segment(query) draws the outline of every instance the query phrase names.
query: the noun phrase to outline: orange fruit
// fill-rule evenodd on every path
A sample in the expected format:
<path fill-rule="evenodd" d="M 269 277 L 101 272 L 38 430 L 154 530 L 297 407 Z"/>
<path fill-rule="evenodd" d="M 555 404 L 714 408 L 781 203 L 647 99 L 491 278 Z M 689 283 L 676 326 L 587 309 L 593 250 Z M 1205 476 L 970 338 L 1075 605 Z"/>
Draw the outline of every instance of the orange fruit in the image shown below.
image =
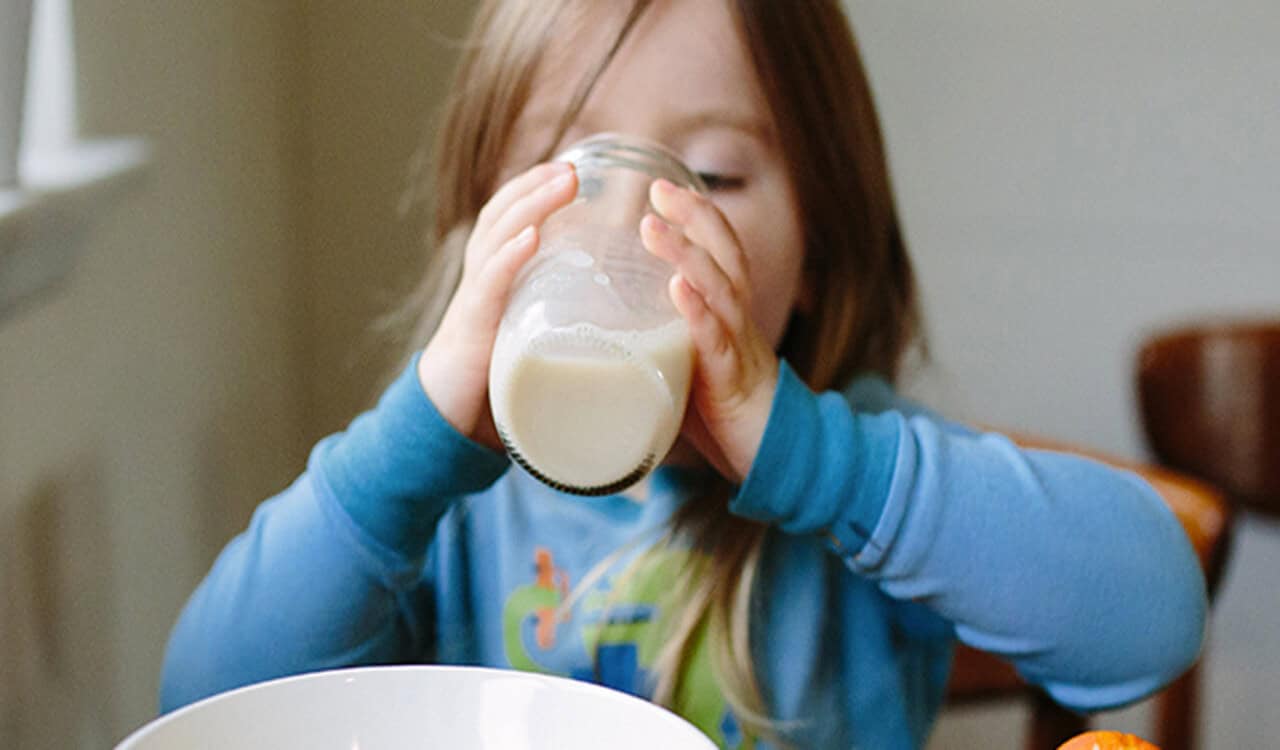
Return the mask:
<path fill-rule="evenodd" d="M 1057 750 L 1160 750 L 1157 746 L 1146 741 L 1134 735 L 1113 731 L 1090 731 L 1072 738 L 1060 746 Z"/>

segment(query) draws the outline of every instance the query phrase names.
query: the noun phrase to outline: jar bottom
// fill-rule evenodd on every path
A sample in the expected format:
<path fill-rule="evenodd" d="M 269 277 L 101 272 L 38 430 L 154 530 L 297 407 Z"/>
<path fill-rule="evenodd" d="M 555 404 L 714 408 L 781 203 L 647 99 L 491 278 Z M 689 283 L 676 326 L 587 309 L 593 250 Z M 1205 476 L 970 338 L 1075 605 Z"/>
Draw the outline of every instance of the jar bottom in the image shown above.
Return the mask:
<path fill-rule="evenodd" d="M 636 468 L 618 480 L 600 485 L 585 487 L 568 484 L 556 480 L 537 469 L 521 453 L 499 426 L 498 434 L 510 457 L 523 469 L 538 481 L 551 488 L 564 493 L 582 496 L 596 497 L 617 494 L 638 482 L 654 468 L 657 459 L 653 453 L 649 453 Z"/>

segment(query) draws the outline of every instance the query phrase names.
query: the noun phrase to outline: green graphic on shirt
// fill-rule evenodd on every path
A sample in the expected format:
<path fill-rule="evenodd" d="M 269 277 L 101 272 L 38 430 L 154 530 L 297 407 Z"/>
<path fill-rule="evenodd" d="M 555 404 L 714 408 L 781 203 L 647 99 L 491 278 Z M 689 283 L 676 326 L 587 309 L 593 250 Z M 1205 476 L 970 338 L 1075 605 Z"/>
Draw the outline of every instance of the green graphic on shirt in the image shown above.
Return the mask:
<path fill-rule="evenodd" d="M 570 593 L 569 574 L 555 566 L 551 551 L 541 546 L 534 551 L 534 582 L 515 588 L 508 597 L 503 610 L 503 641 L 507 658 L 513 668 L 588 680 L 648 698 L 650 673 L 662 644 L 666 626 L 660 604 L 689 558 L 689 551 L 670 550 L 644 555 L 619 574 L 607 577 L 603 585 L 585 594 L 572 612 L 557 612 Z M 754 741 L 742 733 L 714 677 L 705 626 L 698 631 L 680 681 L 674 709 L 724 749 L 753 749 Z"/>

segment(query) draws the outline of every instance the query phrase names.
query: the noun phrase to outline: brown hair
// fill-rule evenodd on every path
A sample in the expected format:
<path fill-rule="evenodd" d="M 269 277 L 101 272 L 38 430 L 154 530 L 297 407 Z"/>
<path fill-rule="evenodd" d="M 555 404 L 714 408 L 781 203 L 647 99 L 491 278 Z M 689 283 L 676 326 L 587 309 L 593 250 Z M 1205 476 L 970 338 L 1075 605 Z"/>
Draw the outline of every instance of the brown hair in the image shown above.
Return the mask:
<path fill-rule="evenodd" d="M 892 382 L 920 326 L 913 274 L 896 213 L 885 150 L 869 84 L 849 24 L 836 0 L 799 0 L 782 4 L 767 0 L 729 0 L 770 108 L 797 200 L 804 239 L 806 278 L 814 303 L 806 312 L 795 311 L 778 352 L 815 391 L 841 386 L 860 373 L 876 373 Z M 561 39 L 566 24 L 582 23 L 585 3 L 568 0 L 484 0 L 477 11 L 435 147 L 433 242 L 437 265 L 409 304 L 417 314 L 412 349 L 424 346 L 456 284 L 461 267 L 461 250 L 473 220 L 493 190 L 517 119 L 528 100 L 539 61 L 554 32 Z M 673 520 L 671 535 L 708 554 L 692 558 L 675 590 L 680 610 L 654 670 L 658 676 L 654 700 L 670 706 L 679 690 L 678 679 L 696 636 L 704 626 L 711 637 L 713 668 L 732 708 L 749 730 L 774 736 L 753 665 L 748 633 L 753 585 L 768 527 L 730 515 L 726 506 L 732 488 L 722 480 L 704 491 L 710 501 L 686 502 Z M 594 84 L 649 1 L 634 0 L 610 51 L 584 80 L 561 124 L 567 129 Z"/>

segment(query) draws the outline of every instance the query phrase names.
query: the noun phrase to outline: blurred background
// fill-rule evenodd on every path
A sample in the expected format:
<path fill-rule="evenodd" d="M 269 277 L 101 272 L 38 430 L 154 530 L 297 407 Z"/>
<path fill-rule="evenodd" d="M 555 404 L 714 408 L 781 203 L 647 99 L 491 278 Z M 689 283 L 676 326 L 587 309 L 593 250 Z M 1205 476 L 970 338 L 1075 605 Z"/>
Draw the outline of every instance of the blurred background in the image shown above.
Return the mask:
<path fill-rule="evenodd" d="M 67 280 L 0 320 L 0 675 L 0 744 L 9 749 L 105 747 L 154 716 L 163 643 L 178 610 L 220 549 L 263 499 L 282 489 L 303 469 L 310 446 L 364 409 L 403 354 L 372 333 L 372 323 L 405 293 L 422 267 L 423 218 L 407 197 L 473 3 L 461 0 L 280 1 L 82 0 L 69 7 L 80 136 L 145 136 L 153 158 L 142 182 L 96 224 Z M 1280 313 L 1280 127 L 1276 83 L 1280 78 L 1280 6 L 1269 0 L 1087 0 L 1066 4 L 979 0 L 957 3 L 848 0 L 884 118 L 902 212 L 923 288 L 933 357 L 912 372 L 904 387 L 953 417 L 1025 430 L 1133 458 L 1147 458 L 1132 392 L 1133 355 L 1144 334 L 1201 315 Z M 1247 517 L 1214 612 L 1205 690 L 1206 748 L 1266 747 L 1280 734 L 1274 696 L 1280 691 L 1280 527 Z M 930 748 L 1018 745 L 1025 713 L 1016 707 L 948 712 Z M 1140 705 L 1094 723 L 1147 734 L 1148 708 Z"/>

